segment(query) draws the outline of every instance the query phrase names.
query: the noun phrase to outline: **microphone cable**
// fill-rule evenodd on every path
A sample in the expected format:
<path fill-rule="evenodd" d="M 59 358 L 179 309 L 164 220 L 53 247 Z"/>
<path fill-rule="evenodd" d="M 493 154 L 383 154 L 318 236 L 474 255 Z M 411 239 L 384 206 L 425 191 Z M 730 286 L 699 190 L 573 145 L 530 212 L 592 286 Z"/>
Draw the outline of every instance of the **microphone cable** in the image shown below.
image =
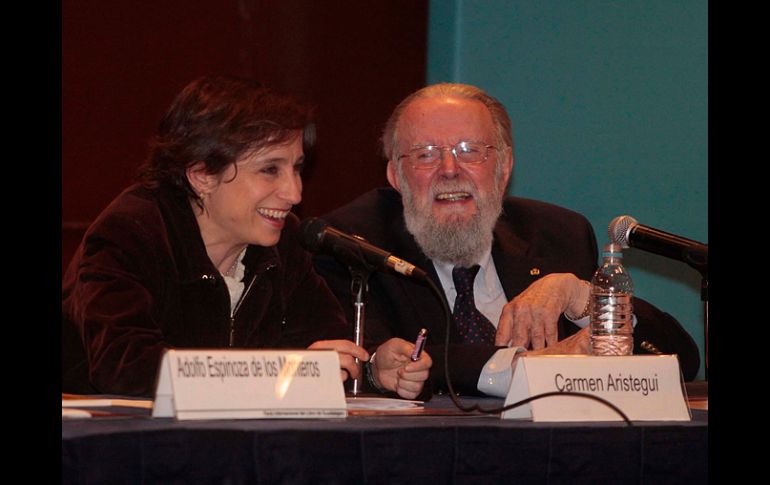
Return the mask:
<path fill-rule="evenodd" d="M 538 394 L 509 405 L 495 408 L 484 408 L 476 404 L 467 407 L 461 403 L 451 381 L 449 361 L 449 350 L 451 322 L 451 313 L 445 295 L 427 275 L 421 270 L 422 275 L 421 279 L 427 282 L 433 293 L 440 301 L 445 318 L 446 326 L 444 349 L 444 373 L 450 397 L 454 405 L 460 410 L 467 413 L 476 411 L 486 414 L 497 414 L 520 406 L 541 398 L 556 396 L 571 396 L 591 399 L 607 406 L 617 413 L 630 427 L 631 421 L 620 409 L 610 402 L 600 397 L 591 394 L 567 391 L 555 391 Z M 331 253 L 340 262 L 347 265 L 350 272 L 359 271 L 365 285 L 369 275 L 378 268 L 367 260 L 360 242 L 355 244 L 333 245 Z M 318 225 L 323 229 L 330 227 L 323 219 L 312 218 L 303 221 L 301 233 L 303 234 L 302 243 L 304 247 L 312 252 L 320 251 L 321 245 L 317 239 L 307 238 L 308 234 L 312 236 L 318 233 Z M 344 239 L 347 235 L 335 229 Z M 361 239 L 363 243 L 368 244 L 365 240 Z M 348 236 L 352 239 L 356 236 Z M 354 288 L 350 289 L 355 293 Z"/>
<path fill-rule="evenodd" d="M 450 397 L 454 405 L 460 410 L 467 413 L 477 411 L 484 414 L 497 414 L 523 405 L 536 400 L 543 398 L 555 396 L 570 396 L 590 399 L 598 402 L 610 408 L 622 418 L 628 426 L 632 426 L 632 422 L 625 413 L 616 406 L 607 400 L 595 395 L 585 393 L 566 391 L 557 391 L 547 392 L 535 395 L 508 405 L 492 408 L 485 408 L 475 404 L 468 406 L 463 405 L 453 387 L 450 374 L 449 359 L 450 332 L 451 326 L 451 313 L 445 295 L 430 278 L 425 278 L 428 284 L 441 303 L 444 312 L 446 324 L 446 329 L 444 345 L 444 370 L 445 378 Z"/>

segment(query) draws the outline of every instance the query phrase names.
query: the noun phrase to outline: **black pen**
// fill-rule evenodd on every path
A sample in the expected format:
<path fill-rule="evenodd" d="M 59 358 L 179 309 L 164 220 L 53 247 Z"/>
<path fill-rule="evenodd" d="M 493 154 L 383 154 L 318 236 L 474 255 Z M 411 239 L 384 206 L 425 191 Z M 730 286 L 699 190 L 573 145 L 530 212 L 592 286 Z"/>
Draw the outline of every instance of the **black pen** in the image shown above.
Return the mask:
<path fill-rule="evenodd" d="M 416 361 L 420 358 L 422 351 L 424 347 L 427 334 L 427 329 L 422 328 L 419 332 L 416 338 L 414 350 L 411 356 L 411 361 Z"/>

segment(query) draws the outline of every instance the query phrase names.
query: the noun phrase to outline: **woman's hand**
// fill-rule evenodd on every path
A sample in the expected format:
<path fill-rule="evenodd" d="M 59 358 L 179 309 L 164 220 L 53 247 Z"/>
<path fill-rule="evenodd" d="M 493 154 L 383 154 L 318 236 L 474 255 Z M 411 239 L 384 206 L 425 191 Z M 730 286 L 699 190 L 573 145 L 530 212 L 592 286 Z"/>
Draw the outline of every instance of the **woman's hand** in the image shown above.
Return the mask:
<path fill-rule="evenodd" d="M 341 380 L 344 381 L 349 377 L 357 380 L 361 375 L 361 365 L 355 363 L 355 357 L 362 361 L 368 361 L 369 355 L 367 351 L 348 340 L 323 340 L 317 341 L 310 345 L 308 349 L 316 349 L 334 350 L 338 352 L 340 361 L 340 369 Z"/>

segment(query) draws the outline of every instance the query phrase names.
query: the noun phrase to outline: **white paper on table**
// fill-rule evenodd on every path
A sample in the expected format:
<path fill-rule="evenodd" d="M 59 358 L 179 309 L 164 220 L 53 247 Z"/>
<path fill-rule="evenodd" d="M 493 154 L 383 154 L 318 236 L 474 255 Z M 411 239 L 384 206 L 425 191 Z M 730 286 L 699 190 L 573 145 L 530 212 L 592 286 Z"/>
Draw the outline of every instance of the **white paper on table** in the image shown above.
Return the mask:
<path fill-rule="evenodd" d="M 69 408 L 69 409 L 62 408 L 62 419 L 78 419 L 91 418 L 92 414 L 85 410 Z"/>
<path fill-rule="evenodd" d="M 391 398 L 371 397 L 346 397 L 347 409 L 350 410 L 389 410 L 410 409 L 422 407 L 425 401 L 417 401 Z"/>
<path fill-rule="evenodd" d="M 153 404 L 153 400 L 129 399 L 95 398 L 74 398 L 72 399 L 62 399 L 62 408 L 79 408 L 102 407 L 112 407 L 116 406 L 148 409 L 152 409 Z"/>

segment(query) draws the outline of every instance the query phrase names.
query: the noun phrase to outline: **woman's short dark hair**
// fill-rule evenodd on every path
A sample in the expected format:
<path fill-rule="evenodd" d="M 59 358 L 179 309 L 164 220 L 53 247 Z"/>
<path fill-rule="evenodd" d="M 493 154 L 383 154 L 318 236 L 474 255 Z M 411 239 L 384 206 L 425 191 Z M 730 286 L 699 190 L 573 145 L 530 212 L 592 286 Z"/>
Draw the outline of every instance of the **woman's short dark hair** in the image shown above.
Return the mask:
<path fill-rule="evenodd" d="M 273 91 L 252 80 L 223 76 L 205 76 L 191 82 L 178 94 L 159 123 L 158 131 L 151 144 L 150 155 L 139 171 L 140 180 L 148 187 L 165 187 L 180 190 L 196 201 L 200 199 L 187 180 L 186 169 L 198 162 L 204 162 L 207 173 L 214 174 L 220 173 L 246 153 L 290 141 L 301 131 L 305 151 L 313 145 L 315 136 L 310 109 L 298 103 L 290 97 Z"/>

